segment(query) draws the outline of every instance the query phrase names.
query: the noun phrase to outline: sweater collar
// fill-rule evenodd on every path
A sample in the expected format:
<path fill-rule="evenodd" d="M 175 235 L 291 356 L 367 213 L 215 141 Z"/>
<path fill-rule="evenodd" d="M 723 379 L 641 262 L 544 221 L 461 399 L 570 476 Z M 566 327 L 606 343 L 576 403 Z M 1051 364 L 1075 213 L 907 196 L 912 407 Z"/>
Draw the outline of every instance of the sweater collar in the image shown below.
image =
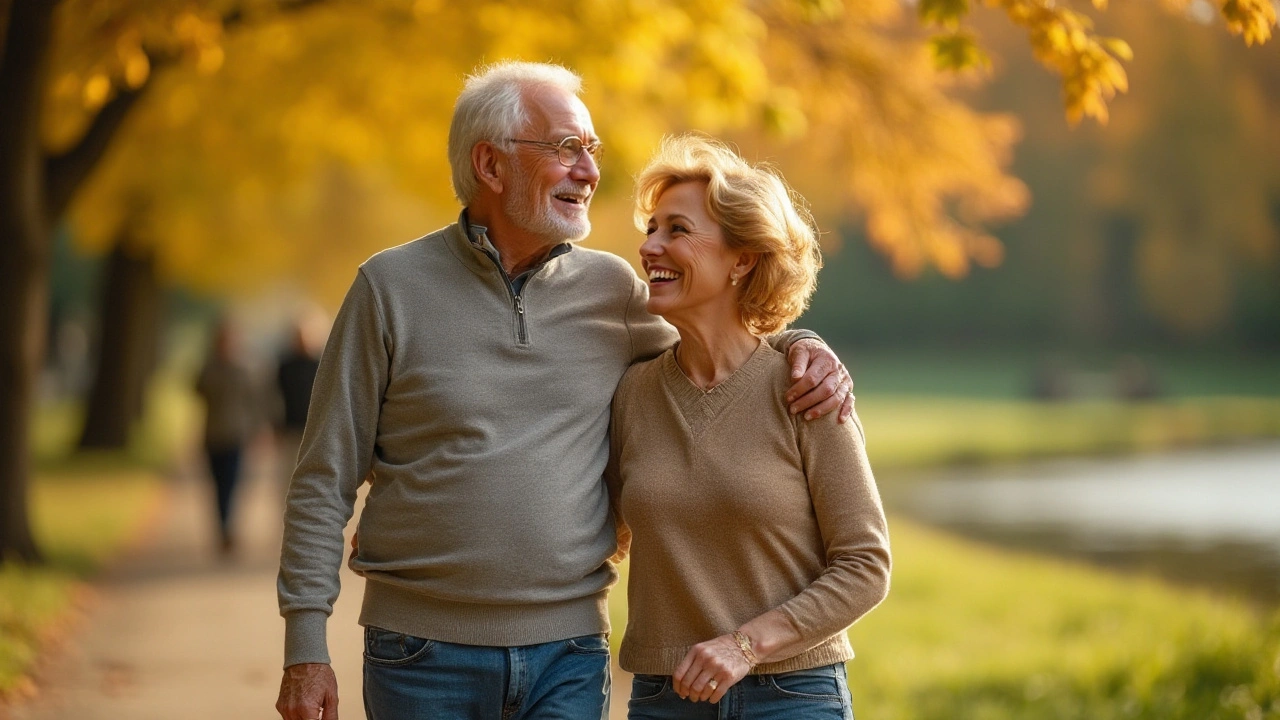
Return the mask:
<path fill-rule="evenodd" d="M 489 260 L 480 259 L 480 267 L 486 269 L 496 262 L 497 268 L 502 268 L 500 253 L 488 237 L 486 226 L 470 222 L 467 209 L 463 208 L 459 216 L 458 225 L 462 233 L 473 253 L 483 253 Z M 565 242 L 552 247 L 543 261 L 530 270 L 536 269 L 556 258 L 572 251 L 573 247 L 572 243 Z"/>
<path fill-rule="evenodd" d="M 762 339 L 754 352 L 737 370 L 715 387 L 705 391 L 693 383 L 684 373 L 675 359 L 675 347 L 668 349 L 660 358 L 663 378 L 671 396 L 675 401 L 691 430 L 696 434 L 706 427 L 745 390 L 751 387 L 759 375 L 767 369 L 769 355 L 776 353 L 768 343 Z"/>

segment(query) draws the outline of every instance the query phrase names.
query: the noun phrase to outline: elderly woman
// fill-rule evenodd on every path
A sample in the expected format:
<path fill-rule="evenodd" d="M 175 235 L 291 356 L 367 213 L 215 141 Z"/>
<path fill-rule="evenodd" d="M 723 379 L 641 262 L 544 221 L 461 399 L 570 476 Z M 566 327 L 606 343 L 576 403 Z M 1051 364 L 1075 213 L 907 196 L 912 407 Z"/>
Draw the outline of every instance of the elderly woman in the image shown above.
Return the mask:
<path fill-rule="evenodd" d="M 886 597 L 891 561 L 885 517 L 864 448 L 860 422 L 838 423 L 835 416 L 807 422 L 790 414 L 781 399 L 791 382 L 786 358 L 761 339 L 800 316 L 813 290 L 821 260 L 811 215 L 775 172 L 748 164 L 727 147 L 699 136 L 669 137 L 637 180 L 637 223 L 648 235 L 640 250 L 650 289 L 648 309 L 677 327 L 681 342 L 654 360 L 631 366 L 614 395 L 608 479 L 623 538 L 631 529 L 629 618 L 620 656 L 621 667 L 635 673 L 629 718 L 715 718 L 719 709 L 704 703 L 725 703 L 751 718 L 853 718 L 844 663 L 854 655 L 844 630 Z"/>

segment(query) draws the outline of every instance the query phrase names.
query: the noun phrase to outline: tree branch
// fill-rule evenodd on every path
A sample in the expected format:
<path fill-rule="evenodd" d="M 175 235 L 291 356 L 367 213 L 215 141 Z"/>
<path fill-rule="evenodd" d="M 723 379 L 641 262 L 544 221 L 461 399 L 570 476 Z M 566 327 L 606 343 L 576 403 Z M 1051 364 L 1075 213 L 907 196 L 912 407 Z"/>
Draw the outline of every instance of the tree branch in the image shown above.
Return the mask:
<path fill-rule="evenodd" d="M 110 142 L 152 82 L 133 90 L 123 89 L 99 111 L 85 134 L 77 144 L 60 155 L 46 158 L 45 166 L 46 209 L 51 221 L 61 217 L 79 189 L 110 146 Z M 278 11 L 291 13 L 328 2 L 330 0 L 293 0 L 279 2 Z M 223 26 L 227 31 L 254 19 L 252 14 L 248 18 L 242 10 L 236 9 L 223 18 Z M 151 59 L 152 75 L 179 60 L 176 55 L 153 55 Z"/>
<path fill-rule="evenodd" d="M 48 217 L 52 220 L 61 217 L 78 189 L 87 178 L 109 147 L 111 141 L 149 85 L 133 90 L 122 90 L 98 112 L 86 133 L 76 145 L 62 154 L 46 158 L 45 168 L 46 202 Z"/>

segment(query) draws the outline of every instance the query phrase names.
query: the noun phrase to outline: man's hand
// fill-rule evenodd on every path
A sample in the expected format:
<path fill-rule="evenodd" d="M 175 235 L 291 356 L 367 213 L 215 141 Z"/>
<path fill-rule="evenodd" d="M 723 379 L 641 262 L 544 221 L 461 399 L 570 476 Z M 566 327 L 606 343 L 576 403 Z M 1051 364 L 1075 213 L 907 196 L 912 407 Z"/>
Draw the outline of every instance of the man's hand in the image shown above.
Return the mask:
<path fill-rule="evenodd" d="M 284 720 L 338 720 L 338 701 L 336 676 L 329 664 L 307 663 L 289 666 L 285 669 L 276 708 Z"/>
<path fill-rule="evenodd" d="M 850 376 L 833 351 L 824 343 L 814 338 L 805 338 L 792 344 L 787 354 L 792 365 L 791 376 L 794 381 L 785 398 L 792 414 L 804 413 L 804 419 L 810 420 L 823 416 L 836 409 L 841 409 L 837 420 L 843 424 L 852 414 L 854 405 L 853 382 Z"/>

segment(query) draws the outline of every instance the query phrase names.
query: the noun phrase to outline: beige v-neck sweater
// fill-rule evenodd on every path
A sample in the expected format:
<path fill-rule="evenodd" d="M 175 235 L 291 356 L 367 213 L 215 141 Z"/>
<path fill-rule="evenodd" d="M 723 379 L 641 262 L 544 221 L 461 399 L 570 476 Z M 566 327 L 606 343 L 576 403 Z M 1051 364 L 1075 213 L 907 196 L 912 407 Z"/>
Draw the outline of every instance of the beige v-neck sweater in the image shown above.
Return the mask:
<path fill-rule="evenodd" d="M 627 624 L 619 664 L 629 672 L 670 675 L 692 645 L 731 632 L 770 609 L 780 609 L 806 641 L 808 649 L 792 657 L 757 667 L 755 673 L 774 673 L 811 668 L 852 659 L 853 652 L 844 630 L 884 599 L 889 586 L 890 560 L 887 526 L 856 417 L 842 426 L 834 414 L 808 422 L 789 415 L 783 397 L 790 382 L 787 359 L 763 342 L 744 365 L 718 386 L 705 393 L 684 376 L 671 349 L 653 360 L 630 367 L 614 395 L 608 477 L 613 503 L 632 532 Z"/>

